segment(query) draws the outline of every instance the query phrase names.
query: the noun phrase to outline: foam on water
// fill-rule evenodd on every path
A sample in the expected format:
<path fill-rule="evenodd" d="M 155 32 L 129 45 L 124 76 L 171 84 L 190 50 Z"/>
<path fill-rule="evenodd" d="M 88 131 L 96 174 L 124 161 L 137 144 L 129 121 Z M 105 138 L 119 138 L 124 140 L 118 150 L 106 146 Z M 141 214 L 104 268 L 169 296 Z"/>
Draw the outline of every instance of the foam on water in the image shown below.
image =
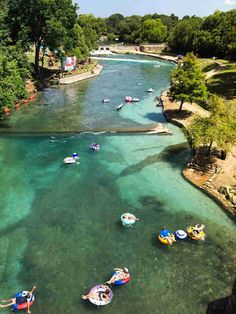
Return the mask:
<path fill-rule="evenodd" d="M 143 59 L 143 60 L 127 58 L 123 58 L 109 57 L 91 57 L 91 59 L 107 61 L 111 61 L 112 62 L 116 61 L 121 62 L 138 63 L 151 64 L 160 65 L 160 61 L 156 60 L 147 60 Z"/>

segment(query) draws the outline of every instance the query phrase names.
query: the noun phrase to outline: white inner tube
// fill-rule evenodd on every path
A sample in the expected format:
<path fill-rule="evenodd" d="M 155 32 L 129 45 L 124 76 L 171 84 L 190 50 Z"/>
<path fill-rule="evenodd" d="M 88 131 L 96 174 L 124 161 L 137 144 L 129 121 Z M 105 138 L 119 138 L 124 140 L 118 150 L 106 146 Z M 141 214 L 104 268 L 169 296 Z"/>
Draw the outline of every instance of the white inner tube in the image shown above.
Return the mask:
<path fill-rule="evenodd" d="M 121 217 L 122 224 L 125 226 L 129 226 L 135 223 L 136 221 L 136 217 L 132 214 L 128 213 L 124 213 Z"/>
<path fill-rule="evenodd" d="M 181 239 L 185 239 L 187 237 L 187 233 L 183 230 L 177 230 L 176 233 L 177 237 L 179 237 Z"/>
<path fill-rule="evenodd" d="M 102 306 L 106 305 L 110 303 L 113 297 L 113 295 L 112 291 L 108 286 L 104 285 L 97 285 L 91 289 L 89 293 L 95 294 L 94 295 L 94 296 L 89 298 L 89 301 L 94 304 L 98 306 Z M 102 294 L 106 294 L 106 291 L 109 290 L 108 298 L 103 299 L 101 296 Z"/>

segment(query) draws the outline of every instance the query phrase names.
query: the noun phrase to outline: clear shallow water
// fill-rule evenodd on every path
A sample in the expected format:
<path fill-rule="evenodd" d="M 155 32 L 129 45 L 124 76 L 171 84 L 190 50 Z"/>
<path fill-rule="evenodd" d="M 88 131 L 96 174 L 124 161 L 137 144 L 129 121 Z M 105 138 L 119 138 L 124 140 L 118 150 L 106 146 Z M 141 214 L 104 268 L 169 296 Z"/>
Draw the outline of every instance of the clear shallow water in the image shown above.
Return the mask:
<path fill-rule="evenodd" d="M 93 285 L 107 281 L 114 267 L 128 267 L 133 275 L 131 282 L 125 286 L 113 289 L 114 295 L 113 303 L 101 310 L 107 313 L 162 313 L 166 314 L 179 313 L 205 313 L 207 303 L 211 300 L 229 294 L 235 277 L 236 239 L 235 225 L 221 209 L 211 200 L 184 180 L 181 175 L 181 170 L 189 158 L 191 153 L 183 135 L 175 126 L 169 125 L 173 132 L 174 136 L 120 135 L 96 135 L 88 134 L 65 137 L 7 138 L 0 138 L 0 193 L 1 197 L 0 216 L 0 248 L 1 252 L 0 275 L 1 298 L 7 298 L 20 289 L 30 289 L 33 284 L 37 285 L 37 302 L 32 309 L 33 313 L 92 313 L 98 309 L 80 299 L 81 294 L 87 292 Z M 162 246 L 155 237 L 163 224 L 173 231 L 196 223 L 202 223 L 206 225 L 207 238 L 205 243 L 197 243 L 189 241 L 178 243 L 171 248 Z M 126 230 L 120 225 L 119 216 L 125 211 L 130 211 L 141 219 L 132 228 Z M 80 164 L 67 167 L 63 165 L 62 160 L 73 152 L 79 152 L 81 156 Z M 143 114 L 131 114 L 125 118 L 137 123 L 145 123 Z M 89 150 L 90 142 L 100 142 L 101 150 L 97 153 Z M 146 108 L 153 108 L 152 98 L 146 104 Z M 104 120 L 111 121 L 108 116 L 104 114 Z M 160 109 L 154 107 L 155 114 Z M 161 114 L 158 119 L 162 120 Z"/>
<path fill-rule="evenodd" d="M 161 91 L 165 90 L 169 84 L 169 74 L 175 65 L 169 62 L 162 61 L 152 58 L 132 56 L 121 56 L 113 61 L 100 61 L 104 68 L 100 75 L 96 78 L 66 86 L 61 86 L 47 89 L 38 95 L 36 102 L 32 103 L 16 112 L 8 117 L 1 126 L 0 130 L 7 132 L 74 132 L 92 130 L 102 130 L 132 127 L 137 127 L 141 124 L 149 124 L 159 121 L 161 109 L 156 109 L 154 99 L 154 95 L 159 95 Z M 141 102 L 131 105 L 127 105 L 119 114 L 116 110 L 117 104 L 124 103 L 125 95 L 141 98 Z M 112 100 L 107 104 L 103 104 L 102 100 L 107 96 Z M 152 87 L 156 92 L 153 94 L 148 93 L 147 90 Z"/>

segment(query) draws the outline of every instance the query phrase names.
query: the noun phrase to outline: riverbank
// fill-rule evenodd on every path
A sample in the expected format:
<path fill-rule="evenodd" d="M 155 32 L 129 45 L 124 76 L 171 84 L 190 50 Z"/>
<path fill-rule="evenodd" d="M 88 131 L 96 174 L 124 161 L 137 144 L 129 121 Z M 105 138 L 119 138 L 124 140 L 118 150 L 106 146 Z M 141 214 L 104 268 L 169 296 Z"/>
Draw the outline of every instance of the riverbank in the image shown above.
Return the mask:
<path fill-rule="evenodd" d="M 234 175 L 236 172 L 236 148 L 234 147 L 225 160 L 214 158 L 211 164 L 204 163 L 199 163 L 195 156 L 182 171 L 183 175 L 187 180 L 207 193 L 223 206 L 223 208 L 233 216 L 236 217 L 236 207 L 218 191 L 221 186 L 228 186 L 235 185 L 235 179 Z M 175 102 L 172 102 L 168 96 L 167 90 L 162 96 L 163 104 L 163 112 L 166 119 L 170 122 L 181 127 L 183 127 L 187 130 L 188 126 L 197 115 L 204 117 L 208 117 L 209 112 L 205 110 L 196 104 L 185 104 L 181 112 L 178 112 L 179 104 Z"/>

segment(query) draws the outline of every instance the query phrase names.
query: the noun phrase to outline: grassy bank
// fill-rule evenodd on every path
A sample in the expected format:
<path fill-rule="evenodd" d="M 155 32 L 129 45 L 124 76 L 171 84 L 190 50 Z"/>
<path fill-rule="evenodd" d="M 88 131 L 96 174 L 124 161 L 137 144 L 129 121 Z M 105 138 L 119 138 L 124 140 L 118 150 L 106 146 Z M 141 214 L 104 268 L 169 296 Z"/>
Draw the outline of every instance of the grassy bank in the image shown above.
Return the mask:
<path fill-rule="evenodd" d="M 215 60 L 211 59 L 199 59 L 200 65 L 204 73 L 212 71 L 212 75 L 206 81 L 209 92 L 214 93 L 222 97 L 227 101 L 231 103 L 236 107 L 236 63 L 235 61 L 220 59 Z"/>

